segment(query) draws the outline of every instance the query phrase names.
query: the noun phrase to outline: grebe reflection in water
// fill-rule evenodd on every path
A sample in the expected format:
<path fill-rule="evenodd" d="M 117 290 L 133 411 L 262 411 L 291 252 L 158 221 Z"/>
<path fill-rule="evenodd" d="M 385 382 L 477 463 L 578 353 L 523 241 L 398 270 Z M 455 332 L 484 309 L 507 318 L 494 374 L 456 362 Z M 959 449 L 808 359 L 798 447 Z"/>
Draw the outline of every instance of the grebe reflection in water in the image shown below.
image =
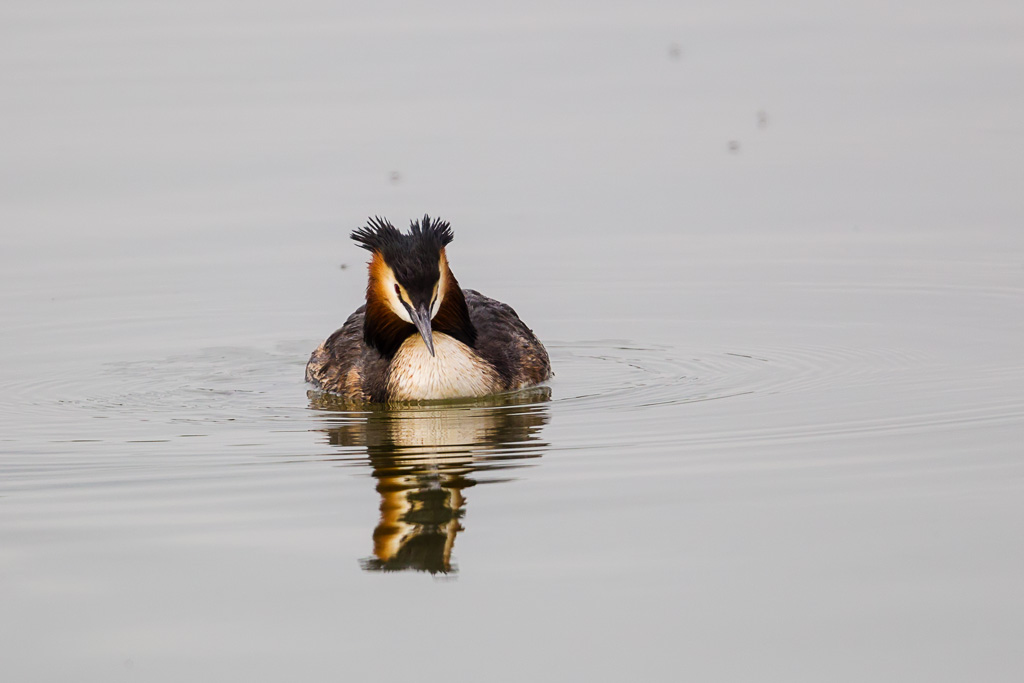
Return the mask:
<path fill-rule="evenodd" d="M 362 406 L 360 412 L 353 412 L 351 403 L 331 394 L 309 391 L 311 407 L 328 413 L 333 425 L 323 429 L 330 445 L 363 450 L 380 494 L 380 519 L 373 533 L 373 555 L 360 562 L 367 571 L 393 571 L 412 570 L 443 574 L 458 571 L 451 559 L 454 542 L 462 527 L 466 504 L 464 490 L 478 484 L 510 480 L 493 472 L 526 466 L 526 460 L 539 457 L 548 444 L 540 440 L 541 429 L 549 420 L 547 402 L 550 398 L 550 388 L 538 387 L 526 391 L 463 402 L 394 406 Z"/>

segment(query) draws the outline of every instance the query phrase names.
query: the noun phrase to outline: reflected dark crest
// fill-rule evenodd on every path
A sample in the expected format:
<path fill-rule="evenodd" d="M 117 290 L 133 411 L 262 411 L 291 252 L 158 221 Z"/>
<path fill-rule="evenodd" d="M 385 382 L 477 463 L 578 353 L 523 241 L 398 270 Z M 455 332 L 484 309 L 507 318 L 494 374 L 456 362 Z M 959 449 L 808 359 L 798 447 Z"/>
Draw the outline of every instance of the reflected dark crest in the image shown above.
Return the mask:
<path fill-rule="evenodd" d="M 464 490 L 477 484 L 503 482 L 513 478 L 499 472 L 528 465 L 526 460 L 539 457 L 548 444 L 540 440 L 540 431 L 549 419 L 550 388 L 538 387 L 531 390 L 470 401 L 450 401 L 398 406 L 353 406 L 337 396 L 314 391 L 308 392 L 311 407 L 324 412 L 331 425 L 323 429 L 330 444 L 351 452 L 344 459 L 355 458 L 370 465 L 380 499 L 380 520 L 373 533 L 373 555 L 360 562 L 367 571 L 396 571 L 411 570 L 445 574 L 458 572 L 451 558 L 456 535 L 463 529 L 466 501 Z"/>

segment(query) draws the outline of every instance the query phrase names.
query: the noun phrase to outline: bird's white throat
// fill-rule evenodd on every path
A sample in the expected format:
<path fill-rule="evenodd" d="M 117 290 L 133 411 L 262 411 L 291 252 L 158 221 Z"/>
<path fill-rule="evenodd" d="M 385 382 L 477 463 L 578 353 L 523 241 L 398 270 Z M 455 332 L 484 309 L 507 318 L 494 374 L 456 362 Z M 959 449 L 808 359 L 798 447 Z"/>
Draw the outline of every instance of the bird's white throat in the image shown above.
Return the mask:
<path fill-rule="evenodd" d="M 435 356 L 431 355 L 420 335 L 414 334 L 407 338 L 393 358 L 388 382 L 389 394 L 392 399 L 399 401 L 444 399 L 482 396 L 493 393 L 499 384 L 496 371 L 468 346 L 446 334 L 435 332 L 433 338 Z"/>

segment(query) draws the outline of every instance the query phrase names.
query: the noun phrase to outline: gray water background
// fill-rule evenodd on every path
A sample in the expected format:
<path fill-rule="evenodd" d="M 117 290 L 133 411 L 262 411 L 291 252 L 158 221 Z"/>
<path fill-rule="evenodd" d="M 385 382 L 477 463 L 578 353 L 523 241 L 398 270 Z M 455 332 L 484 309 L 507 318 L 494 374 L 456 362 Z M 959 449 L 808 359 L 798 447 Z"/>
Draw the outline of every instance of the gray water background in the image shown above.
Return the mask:
<path fill-rule="evenodd" d="M 6 1 L 0 11 L 0 679 L 7 681 L 437 680 L 1018 681 L 1024 674 L 1024 228 L 1024 12 L 1019 2 L 801 3 L 519 3 L 515 5 L 184 2 L 162 4 Z M 448 254 L 460 282 L 512 304 L 550 348 L 556 373 L 548 394 L 386 413 L 342 411 L 301 381 L 307 354 L 361 302 L 365 258 L 346 233 L 377 213 L 400 224 L 427 211 L 451 220 L 457 237 Z M 416 537 L 424 550 L 388 565 L 382 543 Z M 382 517 L 388 500 L 403 505 L 400 522 Z"/>

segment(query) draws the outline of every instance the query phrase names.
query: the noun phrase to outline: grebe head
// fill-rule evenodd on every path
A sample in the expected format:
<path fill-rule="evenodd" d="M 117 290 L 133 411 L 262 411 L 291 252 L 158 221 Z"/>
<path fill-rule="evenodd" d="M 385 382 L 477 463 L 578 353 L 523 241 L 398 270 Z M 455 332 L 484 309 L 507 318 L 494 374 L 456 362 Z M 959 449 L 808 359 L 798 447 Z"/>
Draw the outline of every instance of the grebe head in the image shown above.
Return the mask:
<path fill-rule="evenodd" d="M 403 233 L 386 220 L 378 217 L 369 220 L 368 225 L 352 232 L 351 238 L 373 254 L 369 269 L 370 276 L 367 291 L 367 320 L 374 318 L 374 325 L 384 328 L 393 327 L 385 320 L 389 315 L 397 318 L 396 324 L 411 323 L 420 334 L 429 351 L 433 355 L 432 319 L 437 315 L 448 289 L 448 268 L 444 247 L 453 240 L 453 234 L 447 222 L 424 215 L 422 221 L 412 221 L 409 232 Z"/>

